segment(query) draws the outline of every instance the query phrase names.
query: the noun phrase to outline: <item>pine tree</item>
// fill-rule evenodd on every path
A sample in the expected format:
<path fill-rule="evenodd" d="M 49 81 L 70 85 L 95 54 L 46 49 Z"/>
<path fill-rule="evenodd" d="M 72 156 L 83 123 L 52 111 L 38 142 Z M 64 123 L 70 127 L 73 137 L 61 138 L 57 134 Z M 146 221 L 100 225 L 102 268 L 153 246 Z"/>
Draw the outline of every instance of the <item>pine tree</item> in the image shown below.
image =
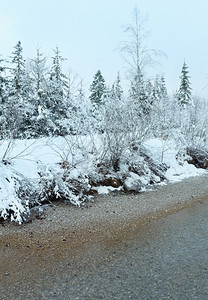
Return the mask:
<path fill-rule="evenodd" d="M 89 97 L 93 105 L 99 105 L 103 103 L 103 99 L 105 95 L 106 91 L 106 86 L 105 81 L 102 75 L 100 70 L 98 70 L 95 75 L 92 83 L 90 86 L 90 91 L 91 93 Z"/>
<path fill-rule="evenodd" d="M 189 73 L 188 68 L 185 61 L 182 67 L 181 76 L 179 77 L 180 79 L 181 80 L 179 89 L 176 95 L 176 97 L 180 105 L 184 107 L 184 106 L 189 105 L 192 103 L 191 92 L 192 91 L 191 84 L 189 80 L 190 76 L 188 75 Z"/>

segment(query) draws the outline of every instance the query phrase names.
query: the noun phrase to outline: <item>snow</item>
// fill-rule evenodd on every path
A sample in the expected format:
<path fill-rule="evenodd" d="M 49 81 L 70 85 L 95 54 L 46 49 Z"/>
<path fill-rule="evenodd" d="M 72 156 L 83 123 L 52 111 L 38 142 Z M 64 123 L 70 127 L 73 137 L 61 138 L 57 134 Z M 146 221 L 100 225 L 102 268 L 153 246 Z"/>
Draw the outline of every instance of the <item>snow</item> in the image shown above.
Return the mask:
<path fill-rule="evenodd" d="M 178 150 L 176 145 L 174 141 L 172 140 L 165 141 L 158 139 L 154 138 L 156 139 L 152 139 L 145 141 L 144 146 L 153 160 L 167 164 L 169 167 L 165 174 L 165 177 L 171 182 L 177 182 L 189 177 L 196 176 L 204 174 L 207 170 L 197 168 L 193 165 L 187 163 L 187 161 L 178 161 L 176 158 Z"/>
<path fill-rule="evenodd" d="M 189 164 L 185 161 L 183 164 L 184 165 L 179 165 L 177 161 L 175 160 L 173 160 L 171 164 L 169 169 L 167 170 L 165 175 L 170 182 L 177 182 L 189 177 L 198 176 L 203 174 L 207 171 L 206 170 L 197 168 L 193 165 Z"/>
<path fill-rule="evenodd" d="M 121 187 L 117 188 L 116 188 L 109 186 L 96 186 L 98 187 L 94 187 L 93 190 L 97 191 L 98 194 L 108 194 L 110 192 L 114 191 L 118 191 L 122 189 Z"/>
<path fill-rule="evenodd" d="M 0 217 L 5 219 L 9 217 L 9 210 L 14 212 L 10 219 L 22 223 L 22 215 L 28 213 L 29 209 L 29 198 L 25 197 L 24 202 L 19 195 L 21 188 L 28 190 L 33 189 L 33 185 L 30 186 L 30 182 L 36 182 L 36 187 L 38 191 L 40 184 L 45 184 L 45 190 L 49 190 L 57 197 L 62 197 L 68 199 L 75 205 L 79 205 L 84 194 L 82 190 L 78 191 L 79 186 L 84 186 L 87 192 L 90 188 L 88 175 L 94 171 L 95 163 L 99 161 L 102 146 L 100 136 L 91 137 L 87 136 L 81 137 L 71 136 L 67 138 L 60 137 L 54 138 L 42 138 L 34 140 L 16 140 L 13 142 L 5 141 L 0 144 L 0 159 L 4 158 L 4 163 L 0 163 Z M 184 160 L 176 160 L 178 149 L 173 140 L 164 140 L 156 138 L 152 138 L 143 142 L 142 146 L 147 154 L 157 163 L 164 163 L 169 167 L 164 175 L 169 182 L 176 182 L 192 176 L 197 176 L 205 173 L 206 171 L 189 164 Z M 128 167 L 123 166 L 123 171 L 128 172 L 127 176 L 124 182 L 124 187 L 128 190 L 142 191 L 150 182 L 150 177 L 152 175 L 155 183 L 161 184 L 160 177 L 151 174 L 147 171 L 144 175 L 139 175 L 133 172 L 128 171 Z M 101 194 L 106 194 L 112 191 L 121 190 L 123 186 L 117 188 L 99 185 L 91 188 Z M 76 186 L 76 193 L 73 192 L 73 188 L 74 181 Z M 142 159 L 138 157 L 138 161 L 142 164 Z M 67 177 L 67 180 L 63 181 L 63 176 Z M 20 185 L 23 181 L 23 186 Z"/>
<path fill-rule="evenodd" d="M 23 175 L 18 173 L 14 170 L 8 165 L 0 164 L 0 217 L 7 219 L 12 211 L 13 212 L 11 215 L 11 221 L 15 221 L 21 223 L 23 219 L 25 214 L 29 213 L 29 200 L 31 204 L 32 203 L 31 199 L 34 195 L 34 186 L 22 176 Z"/>

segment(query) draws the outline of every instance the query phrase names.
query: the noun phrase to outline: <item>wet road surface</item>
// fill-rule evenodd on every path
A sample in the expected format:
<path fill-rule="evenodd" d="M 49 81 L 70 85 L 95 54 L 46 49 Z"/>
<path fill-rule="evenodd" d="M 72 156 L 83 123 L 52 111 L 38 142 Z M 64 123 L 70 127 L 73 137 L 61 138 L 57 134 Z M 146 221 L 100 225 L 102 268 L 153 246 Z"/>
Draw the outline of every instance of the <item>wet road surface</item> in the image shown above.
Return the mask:
<path fill-rule="evenodd" d="M 112 235 L 97 242 L 88 242 L 70 251 L 64 250 L 63 255 L 55 255 L 51 252 L 47 255 L 41 255 L 30 257 L 30 261 L 25 260 L 18 263 L 10 270 L 6 270 L 0 279 L 1 291 L 0 300 L 25 299 L 81 299 L 172 299 L 195 299 L 204 300 L 208 299 L 208 201 L 204 201 L 181 211 L 157 220 L 149 220 L 125 232 L 117 237 Z M 10 256 L 15 256 L 15 250 L 10 249 Z"/>

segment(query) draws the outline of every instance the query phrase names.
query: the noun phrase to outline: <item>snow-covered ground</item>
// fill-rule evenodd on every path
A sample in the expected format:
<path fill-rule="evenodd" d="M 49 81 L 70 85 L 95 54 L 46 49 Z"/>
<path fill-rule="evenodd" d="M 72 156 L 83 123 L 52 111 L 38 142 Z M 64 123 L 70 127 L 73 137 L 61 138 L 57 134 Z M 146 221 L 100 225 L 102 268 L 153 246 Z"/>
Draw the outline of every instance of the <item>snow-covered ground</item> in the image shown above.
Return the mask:
<path fill-rule="evenodd" d="M 84 136 L 78 137 L 74 136 L 70 136 L 66 138 L 59 137 L 55 138 L 43 138 L 35 140 L 25 140 L 5 141 L 0 144 L 0 158 L 4 163 L 0 163 L 0 216 L 5 219 L 10 216 L 9 209 L 14 212 L 12 219 L 21 222 L 22 214 L 28 212 L 31 205 L 30 201 L 30 197 L 37 197 L 38 192 L 34 190 L 36 184 L 36 190 L 41 189 L 41 180 L 50 181 L 46 185 L 49 190 L 53 182 L 53 191 L 56 196 L 65 196 L 72 199 L 71 203 L 79 204 L 79 198 L 85 194 L 79 192 L 74 194 L 69 191 L 73 186 L 68 184 L 68 181 L 72 182 L 76 180 L 76 189 L 77 187 L 77 182 L 85 185 L 86 190 L 90 188 L 88 176 L 93 170 L 97 159 L 99 159 L 102 153 L 102 143 L 99 136 L 94 137 Z M 166 180 L 172 182 L 179 181 L 185 178 L 202 174 L 206 171 L 189 164 L 184 159 L 176 160 L 178 150 L 175 143 L 171 140 L 162 140 L 155 138 L 144 141 L 142 146 L 146 153 L 154 162 L 159 164 L 164 163 L 169 167 L 164 173 Z M 139 182 L 143 188 L 150 183 L 150 178 L 151 174 L 147 172 L 143 176 L 129 171 L 125 184 L 130 188 Z M 115 187 L 100 185 L 92 188 L 99 193 L 106 193 L 115 189 Z M 67 171 L 67 179 L 63 183 L 61 180 L 65 171 Z M 154 176 L 154 183 L 163 184 L 160 179 Z M 40 192 L 39 197 L 46 192 L 43 188 L 43 193 Z M 121 186 L 116 189 L 123 189 Z M 37 201 L 41 201 L 40 197 Z"/>
<path fill-rule="evenodd" d="M 150 139 L 144 143 L 144 145 L 148 151 L 151 157 L 155 161 L 161 162 L 165 163 L 169 167 L 165 174 L 165 177 L 171 182 L 176 182 L 192 176 L 197 176 L 207 172 L 203 169 L 196 168 L 194 165 L 187 163 L 186 159 L 180 160 L 176 159 L 178 151 L 178 149 L 174 141 L 172 140 L 168 140 L 166 141 L 158 139 Z"/>

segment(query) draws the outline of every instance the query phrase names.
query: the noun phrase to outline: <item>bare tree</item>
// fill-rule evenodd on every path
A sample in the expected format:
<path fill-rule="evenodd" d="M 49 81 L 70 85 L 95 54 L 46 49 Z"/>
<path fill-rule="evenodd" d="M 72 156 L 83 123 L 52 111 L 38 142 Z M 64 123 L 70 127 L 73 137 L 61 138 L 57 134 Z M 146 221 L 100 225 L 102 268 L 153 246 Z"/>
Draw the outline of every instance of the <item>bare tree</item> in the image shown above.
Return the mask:
<path fill-rule="evenodd" d="M 134 88 L 134 93 L 136 94 L 136 98 L 140 101 L 140 95 L 143 82 L 143 77 L 145 73 L 147 67 L 153 66 L 156 62 L 155 58 L 165 54 L 161 51 L 157 50 L 148 48 L 145 45 L 145 41 L 148 37 L 149 33 L 145 30 L 144 25 L 146 18 L 142 17 L 139 12 L 135 6 L 134 11 L 134 24 L 126 26 L 124 32 L 128 34 L 129 39 L 125 41 L 121 42 L 120 50 L 128 67 L 129 77 L 131 84 L 133 80 Z"/>

